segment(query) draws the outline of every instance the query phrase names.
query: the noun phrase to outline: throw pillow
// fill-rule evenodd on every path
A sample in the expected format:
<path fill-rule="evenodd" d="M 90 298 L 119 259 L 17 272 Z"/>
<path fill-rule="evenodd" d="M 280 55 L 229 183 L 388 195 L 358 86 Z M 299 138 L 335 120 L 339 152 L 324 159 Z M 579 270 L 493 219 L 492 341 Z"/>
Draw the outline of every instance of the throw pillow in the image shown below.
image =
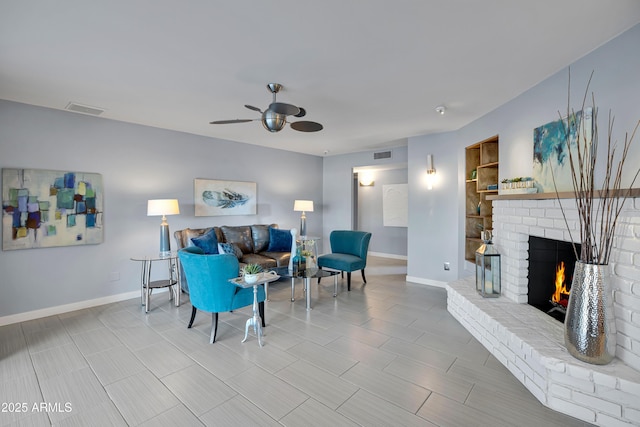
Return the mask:
<path fill-rule="evenodd" d="M 232 243 L 219 243 L 218 246 L 219 253 L 231 254 L 235 256 L 239 259 L 241 259 L 243 255 L 243 254 L 240 248 L 236 245 Z"/>
<path fill-rule="evenodd" d="M 205 254 L 218 254 L 218 243 L 214 228 L 211 229 L 211 230 L 199 237 L 193 238 L 191 240 L 193 244 L 203 250 Z"/>
<path fill-rule="evenodd" d="M 292 244 L 292 236 L 289 230 L 283 230 L 269 227 L 269 246 L 267 251 L 272 252 L 290 252 Z"/>

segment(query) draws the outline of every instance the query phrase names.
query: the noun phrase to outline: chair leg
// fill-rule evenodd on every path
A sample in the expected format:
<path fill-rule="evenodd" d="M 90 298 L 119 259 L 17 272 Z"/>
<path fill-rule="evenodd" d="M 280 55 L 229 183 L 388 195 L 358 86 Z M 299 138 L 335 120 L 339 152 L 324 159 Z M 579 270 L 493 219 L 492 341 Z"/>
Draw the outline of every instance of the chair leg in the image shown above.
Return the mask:
<path fill-rule="evenodd" d="M 348 291 L 352 290 L 350 289 L 351 285 L 351 272 L 347 272 L 347 277 Z"/>
<path fill-rule="evenodd" d="M 215 343 L 216 335 L 217 335 L 218 319 L 218 313 L 212 313 L 212 327 L 210 340 L 210 344 L 211 344 Z"/>
<path fill-rule="evenodd" d="M 265 320 L 265 314 L 264 305 L 264 301 L 258 303 L 259 314 L 261 318 L 262 323 L 262 327 L 266 327 Z"/>
<path fill-rule="evenodd" d="M 320 284 L 321 278 L 322 277 L 318 277 L 317 284 Z M 320 267 L 319 269 L 321 272 L 322 268 L 322 267 Z"/>
<path fill-rule="evenodd" d="M 192 306 L 192 312 L 190 321 L 188 325 L 188 328 L 191 328 L 195 318 L 197 310 L 195 306 Z"/>
<path fill-rule="evenodd" d="M 361 271 L 362 277 L 364 284 L 366 284 L 365 272 L 363 268 Z"/>

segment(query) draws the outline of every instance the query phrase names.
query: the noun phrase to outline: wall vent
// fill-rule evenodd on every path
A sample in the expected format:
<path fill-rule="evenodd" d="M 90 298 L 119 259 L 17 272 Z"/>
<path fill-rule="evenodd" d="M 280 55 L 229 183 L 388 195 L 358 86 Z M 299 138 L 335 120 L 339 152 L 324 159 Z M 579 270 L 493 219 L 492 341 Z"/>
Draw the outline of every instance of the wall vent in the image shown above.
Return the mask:
<path fill-rule="evenodd" d="M 373 155 L 374 160 L 387 159 L 391 158 L 392 156 L 392 152 L 390 151 L 384 151 L 382 152 L 375 152 Z"/>
<path fill-rule="evenodd" d="M 106 110 L 99 108 L 80 104 L 71 102 L 65 107 L 66 110 L 74 112 L 92 115 L 97 116 L 103 113 Z"/>

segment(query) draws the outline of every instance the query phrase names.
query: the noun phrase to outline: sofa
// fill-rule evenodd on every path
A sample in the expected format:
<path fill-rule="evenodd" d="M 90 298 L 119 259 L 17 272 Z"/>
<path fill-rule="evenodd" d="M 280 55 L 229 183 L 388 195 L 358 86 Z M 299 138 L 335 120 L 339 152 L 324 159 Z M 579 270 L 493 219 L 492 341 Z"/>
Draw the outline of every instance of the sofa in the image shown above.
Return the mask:
<path fill-rule="evenodd" d="M 218 226 L 194 229 L 189 228 L 173 232 L 178 250 L 190 246 L 198 246 L 208 254 L 223 253 L 232 253 L 237 257 L 240 264 L 240 270 L 245 265 L 251 263 L 260 265 L 265 269 L 281 267 L 291 267 L 296 248 L 297 229 L 285 230 L 280 230 L 277 224 L 256 224 L 240 226 Z M 181 266 L 181 290 L 188 293 L 188 283 Z"/>

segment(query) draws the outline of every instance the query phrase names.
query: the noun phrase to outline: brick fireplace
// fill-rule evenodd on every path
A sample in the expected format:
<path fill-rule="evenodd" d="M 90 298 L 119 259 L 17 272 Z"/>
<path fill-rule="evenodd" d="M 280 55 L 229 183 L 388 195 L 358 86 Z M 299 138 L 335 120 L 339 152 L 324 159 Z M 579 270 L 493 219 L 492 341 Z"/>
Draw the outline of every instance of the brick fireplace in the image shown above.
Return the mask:
<path fill-rule="evenodd" d="M 564 346 L 563 324 L 528 304 L 528 263 L 529 237 L 534 236 L 564 241 L 570 241 L 558 202 L 554 199 L 505 199 L 493 200 L 494 243 L 502 255 L 502 297 L 497 299 L 482 299 L 475 291 L 474 278 L 468 278 L 448 284 L 448 310 L 546 406 L 588 422 L 603 426 L 640 425 L 640 198 L 628 200 L 619 224 L 611 265 L 617 332 L 616 358 L 610 365 L 601 366 L 588 364 L 571 357 Z M 562 201 L 570 226 L 577 227 L 577 214 L 570 198 Z"/>

